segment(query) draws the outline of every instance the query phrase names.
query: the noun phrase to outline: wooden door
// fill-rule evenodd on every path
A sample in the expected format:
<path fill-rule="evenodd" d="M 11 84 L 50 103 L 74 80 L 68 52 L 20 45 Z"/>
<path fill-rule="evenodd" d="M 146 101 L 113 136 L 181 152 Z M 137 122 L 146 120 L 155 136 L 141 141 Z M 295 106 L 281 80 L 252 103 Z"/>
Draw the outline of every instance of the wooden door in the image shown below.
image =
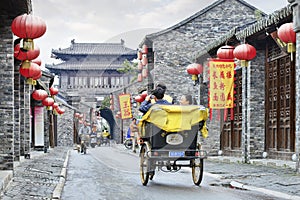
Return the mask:
<path fill-rule="evenodd" d="M 295 83 L 295 70 L 294 63 L 289 55 L 270 60 L 267 64 L 266 71 L 266 96 L 265 100 L 266 112 L 266 151 L 273 153 L 276 152 L 277 155 L 281 153 L 289 152 L 293 152 L 295 149 Z"/>

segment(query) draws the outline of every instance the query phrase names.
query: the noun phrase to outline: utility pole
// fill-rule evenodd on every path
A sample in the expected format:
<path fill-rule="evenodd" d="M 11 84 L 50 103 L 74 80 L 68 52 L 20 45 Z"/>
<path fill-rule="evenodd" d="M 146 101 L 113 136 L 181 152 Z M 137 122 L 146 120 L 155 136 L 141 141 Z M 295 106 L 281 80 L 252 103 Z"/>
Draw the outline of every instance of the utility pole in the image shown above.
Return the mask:
<path fill-rule="evenodd" d="M 290 4 L 293 11 L 293 26 L 294 30 L 296 33 L 296 58 L 295 71 L 296 75 L 295 76 L 296 78 L 295 83 L 296 81 L 295 96 L 296 109 L 295 116 L 295 139 L 296 137 L 295 152 L 297 157 L 296 166 L 296 173 L 300 173 L 300 122 L 300 0 L 287 0 Z"/>

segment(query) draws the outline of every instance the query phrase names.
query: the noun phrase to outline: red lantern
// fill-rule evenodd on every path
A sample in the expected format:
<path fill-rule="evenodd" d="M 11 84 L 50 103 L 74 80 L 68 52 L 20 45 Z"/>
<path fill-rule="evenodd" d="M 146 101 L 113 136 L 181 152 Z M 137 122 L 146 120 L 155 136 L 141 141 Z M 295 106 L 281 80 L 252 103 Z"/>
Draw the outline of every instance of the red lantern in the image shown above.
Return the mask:
<path fill-rule="evenodd" d="M 139 103 L 143 102 L 143 98 L 139 95 L 135 97 L 135 101 Z"/>
<path fill-rule="evenodd" d="M 144 44 L 142 47 L 142 52 L 143 54 L 147 54 L 148 53 L 148 49 L 147 45 Z"/>
<path fill-rule="evenodd" d="M 54 103 L 52 106 L 54 109 L 58 107 L 60 105 L 58 103 Z"/>
<path fill-rule="evenodd" d="M 59 92 L 57 88 L 53 87 L 52 87 L 49 89 L 50 91 L 51 96 L 57 95 Z"/>
<path fill-rule="evenodd" d="M 20 44 L 17 44 L 14 48 L 14 57 L 17 59 L 22 61 L 27 60 L 32 60 L 38 57 L 40 53 L 40 49 L 36 44 L 33 50 L 28 50 L 20 48 Z"/>
<path fill-rule="evenodd" d="M 140 73 L 138 73 L 138 76 L 137 80 L 138 82 L 142 82 L 143 78 L 142 79 L 142 74 Z"/>
<path fill-rule="evenodd" d="M 138 70 L 142 70 L 143 69 L 143 65 L 141 61 L 139 62 L 138 63 Z"/>
<path fill-rule="evenodd" d="M 21 75 L 27 78 L 30 78 L 38 76 L 41 72 L 41 71 L 40 67 L 36 64 L 34 63 L 30 63 L 30 67 L 28 68 L 26 68 L 20 67 L 19 71 Z"/>
<path fill-rule="evenodd" d="M 141 100 L 144 100 L 148 94 L 147 91 L 143 91 L 141 95 L 139 96 L 143 99 Z"/>
<path fill-rule="evenodd" d="M 58 114 L 62 115 L 65 111 L 62 107 L 61 109 L 59 106 L 55 108 L 55 110 L 57 113 Z"/>
<path fill-rule="evenodd" d="M 281 41 L 288 44 L 287 50 L 289 53 L 294 52 L 295 52 L 296 48 L 295 49 L 296 38 L 296 34 L 294 30 L 293 29 L 293 23 L 286 23 L 282 25 L 281 25 L 279 29 L 277 34 Z"/>
<path fill-rule="evenodd" d="M 32 93 L 32 98 L 38 101 L 43 100 L 48 97 L 48 93 L 44 90 L 40 89 L 36 90 L 35 89 Z"/>
<path fill-rule="evenodd" d="M 42 77 L 42 71 L 40 71 L 39 75 L 32 77 L 33 80 L 36 80 Z"/>
<path fill-rule="evenodd" d="M 137 59 L 140 60 L 142 59 L 142 53 L 143 52 L 139 51 L 137 53 Z"/>
<path fill-rule="evenodd" d="M 39 17 L 31 15 L 23 14 L 24 15 L 17 16 L 13 21 L 11 25 L 11 29 L 14 34 L 19 37 L 24 39 L 23 42 L 23 48 L 29 50 L 35 49 L 34 48 L 32 39 L 38 38 L 42 36 L 46 31 L 46 23 Z"/>
<path fill-rule="evenodd" d="M 46 97 L 46 98 L 42 100 L 42 104 L 47 107 L 47 111 L 48 110 L 50 109 L 50 105 L 51 107 L 54 103 L 54 99 L 50 97 Z"/>
<path fill-rule="evenodd" d="M 241 66 L 248 66 L 248 61 L 254 59 L 256 55 L 256 50 L 252 45 L 246 44 L 242 44 L 235 47 L 235 48 L 233 52 L 235 58 L 241 60 Z"/>
<path fill-rule="evenodd" d="M 196 80 L 195 81 L 198 79 L 198 75 L 203 73 L 203 66 L 201 64 L 193 63 L 189 65 L 188 65 L 186 69 L 188 74 L 191 74 L 192 76 L 192 80 Z"/>
<path fill-rule="evenodd" d="M 143 78 L 147 78 L 148 74 L 148 70 L 149 69 L 146 68 L 142 69 L 142 76 Z"/>
<path fill-rule="evenodd" d="M 30 61 L 34 63 L 35 63 L 40 66 L 41 66 L 42 61 L 41 61 L 40 57 L 38 57 L 36 58 Z"/>
<path fill-rule="evenodd" d="M 146 54 L 143 54 L 142 58 L 142 62 L 141 60 L 143 66 L 147 65 L 148 63 L 148 59 Z"/>
<path fill-rule="evenodd" d="M 218 58 L 223 59 L 234 59 L 233 50 L 234 52 L 234 48 L 235 47 L 226 45 L 221 47 L 220 47 L 217 52 L 217 54 Z"/>

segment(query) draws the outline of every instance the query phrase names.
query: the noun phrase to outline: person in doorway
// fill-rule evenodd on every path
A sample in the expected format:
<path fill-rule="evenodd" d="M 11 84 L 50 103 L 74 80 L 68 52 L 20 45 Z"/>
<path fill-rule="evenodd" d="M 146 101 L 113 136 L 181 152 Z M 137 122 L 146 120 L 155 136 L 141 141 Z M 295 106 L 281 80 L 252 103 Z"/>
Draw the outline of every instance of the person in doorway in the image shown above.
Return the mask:
<path fill-rule="evenodd" d="M 135 154 L 136 152 L 136 143 L 139 136 L 138 131 L 137 121 L 136 118 L 132 118 L 132 120 L 129 127 L 130 129 L 130 136 L 132 140 L 132 150 Z"/>

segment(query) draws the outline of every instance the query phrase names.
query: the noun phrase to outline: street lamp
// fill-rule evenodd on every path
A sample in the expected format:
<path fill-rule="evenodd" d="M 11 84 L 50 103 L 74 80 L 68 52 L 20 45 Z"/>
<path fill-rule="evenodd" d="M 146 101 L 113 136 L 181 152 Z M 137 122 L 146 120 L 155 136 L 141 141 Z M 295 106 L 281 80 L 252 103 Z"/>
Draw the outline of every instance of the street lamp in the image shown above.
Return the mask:
<path fill-rule="evenodd" d="M 296 33 L 296 61 L 295 68 L 296 76 L 295 74 L 296 79 L 295 94 L 296 94 L 295 99 L 296 104 L 295 121 L 295 134 L 296 142 L 295 146 L 296 160 L 296 172 L 300 174 L 300 160 L 299 156 L 300 148 L 300 82 L 300 56 L 299 52 L 300 48 L 300 0 L 288 0 L 289 4 L 290 3 L 293 10 L 293 26 L 294 30 Z"/>

